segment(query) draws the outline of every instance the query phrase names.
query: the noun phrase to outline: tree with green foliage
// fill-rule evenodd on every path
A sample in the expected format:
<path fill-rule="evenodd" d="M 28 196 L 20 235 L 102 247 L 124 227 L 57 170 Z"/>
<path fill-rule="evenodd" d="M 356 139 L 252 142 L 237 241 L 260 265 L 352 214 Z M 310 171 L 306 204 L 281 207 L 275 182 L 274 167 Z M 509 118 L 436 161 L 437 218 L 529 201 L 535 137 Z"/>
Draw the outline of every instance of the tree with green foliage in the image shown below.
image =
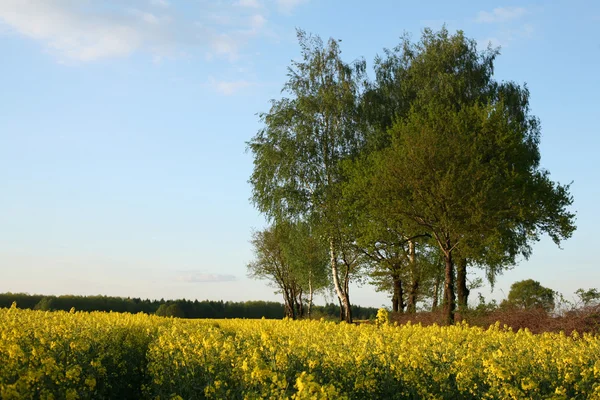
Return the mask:
<path fill-rule="evenodd" d="M 552 290 L 541 285 L 540 282 L 530 279 L 516 282 L 512 284 L 508 295 L 508 299 L 504 302 L 504 306 L 508 305 L 523 309 L 540 308 L 548 312 L 553 310 L 555 306 L 555 291 Z"/>
<path fill-rule="evenodd" d="M 321 292 L 330 286 L 330 281 L 328 271 L 328 260 L 327 247 L 322 240 L 313 234 L 311 226 L 307 223 L 303 222 L 297 222 L 291 225 L 286 240 L 282 242 L 284 252 L 294 274 L 296 280 L 301 288 L 305 298 L 300 297 L 300 301 L 306 303 L 306 316 L 310 319 L 315 294 Z"/>
<path fill-rule="evenodd" d="M 51 311 L 53 307 L 53 299 L 50 297 L 44 297 L 35 305 L 34 310 L 47 311 Z"/>
<path fill-rule="evenodd" d="M 168 306 L 166 303 L 162 303 L 157 309 L 155 313 L 155 315 L 163 317 L 167 316 L 167 310 Z"/>
<path fill-rule="evenodd" d="M 262 231 L 254 232 L 251 242 L 254 249 L 255 259 L 248 264 L 249 276 L 260 279 L 267 279 L 283 295 L 286 313 L 289 318 L 300 318 L 304 316 L 306 301 L 306 309 L 309 319 L 313 300 L 314 294 L 328 287 L 329 283 L 327 271 L 328 262 L 327 249 L 320 240 L 312 235 L 308 224 L 300 222 L 295 223 L 285 222 L 279 222 Z"/>
<path fill-rule="evenodd" d="M 160 305 L 154 315 L 165 317 L 185 318 L 185 314 L 181 308 L 177 303 L 172 303 L 170 304 L 164 303 Z"/>
<path fill-rule="evenodd" d="M 351 216 L 350 225 L 353 239 L 352 244 L 363 256 L 371 282 L 378 291 L 387 291 L 392 293 L 392 312 L 403 312 L 405 305 L 408 312 L 416 312 L 416 300 L 421 296 L 423 280 L 428 273 L 429 264 L 421 261 L 417 249 L 424 249 L 431 236 L 427 233 L 408 232 L 403 222 L 389 217 L 387 210 L 381 208 L 376 202 L 376 196 L 373 192 L 379 189 L 372 186 L 371 171 L 360 168 L 366 165 L 353 159 L 348 159 L 343 164 L 344 173 L 347 178 L 343 184 L 343 194 L 340 204 L 346 215 Z M 361 157 L 372 153 L 373 149 L 368 148 L 365 143 L 361 151 Z"/>
<path fill-rule="evenodd" d="M 340 185 L 344 178 L 341 167 L 341 161 L 358 155 L 363 142 L 362 131 L 360 126 L 359 99 L 364 79 L 365 63 L 360 61 L 349 64 L 342 61 L 338 41 L 330 39 L 325 45 L 318 36 L 307 35 L 304 31 L 297 30 L 302 59 L 298 61 L 293 61 L 288 73 L 288 80 L 283 89 L 290 97 L 272 101 L 270 111 L 260 115 L 264 127 L 249 141 L 248 146 L 254 157 L 254 169 L 250 179 L 253 204 L 272 221 L 291 220 L 307 221 L 328 245 L 332 281 L 335 291 L 344 310 L 344 320 L 352 321 L 348 284 L 352 271 L 349 265 L 350 257 L 344 257 L 344 249 L 348 249 L 347 220 L 339 204 L 341 195 Z"/>
<path fill-rule="evenodd" d="M 600 302 L 600 292 L 597 288 L 592 288 L 585 290 L 583 288 L 579 288 L 575 293 L 579 299 L 579 303 L 585 307 L 596 305 Z"/>
<path fill-rule="evenodd" d="M 285 315 L 290 318 L 294 319 L 302 313 L 301 301 L 302 291 L 291 264 L 287 256 L 284 243 L 289 237 L 289 224 L 280 223 L 273 225 L 262 231 L 258 231 L 253 233 L 251 242 L 253 247 L 255 256 L 253 261 L 249 263 L 247 267 L 249 276 L 258 279 L 267 279 L 274 288 L 283 295 L 285 310 Z"/>
<path fill-rule="evenodd" d="M 165 311 L 165 315 L 169 317 L 181 318 L 185 318 L 185 314 L 178 303 L 172 303 L 167 307 Z"/>
<path fill-rule="evenodd" d="M 400 224 L 406 234 L 427 233 L 432 236 L 444 257 L 444 318 L 446 323 L 454 323 L 456 262 L 457 253 L 472 264 L 491 266 L 495 269 L 514 262 L 518 255 L 529 256 L 531 243 L 547 232 L 556 243 L 571 236 L 574 229 L 574 215 L 566 209 L 572 202 L 568 186 L 557 184 L 550 179 L 548 172 L 540 168 L 539 140 L 540 136 L 539 121 L 529 113 L 529 91 L 513 82 L 498 83 L 492 79 L 496 50 L 477 51 L 476 41 L 465 38 L 461 31 L 451 36 L 444 27 L 439 33 L 426 29 L 418 43 L 411 43 L 406 38 L 397 50 L 397 79 L 391 87 L 406 104 L 400 104 L 398 113 L 386 134 L 373 135 L 377 141 L 376 150 L 362 157 L 356 170 L 365 171 L 373 189 L 371 204 L 387 215 L 391 223 Z"/>

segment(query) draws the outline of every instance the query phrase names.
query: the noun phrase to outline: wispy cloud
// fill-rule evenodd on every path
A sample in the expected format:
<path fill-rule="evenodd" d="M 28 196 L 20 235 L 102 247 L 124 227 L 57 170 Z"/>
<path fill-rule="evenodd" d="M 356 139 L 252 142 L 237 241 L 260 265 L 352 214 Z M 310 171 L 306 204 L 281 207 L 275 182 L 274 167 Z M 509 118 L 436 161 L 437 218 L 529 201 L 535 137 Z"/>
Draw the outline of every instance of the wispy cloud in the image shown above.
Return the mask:
<path fill-rule="evenodd" d="M 257 31 L 261 29 L 267 23 L 267 19 L 263 16 L 260 14 L 254 14 L 256 15 L 252 15 L 249 19 L 250 26 L 252 30 L 256 32 Z"/>
<path fill-rule="evenodd" d="M 171 21 L 169 17 L 159 17 L 153 13 L 144 11 L 137 9 L 129 9 L 129 13 L 145 23 L 156 25 L 162 22 L 167 22 Z"/>
<path fill-rule="evenodd" d="M 240 51 L 249 41 L 266 31 L 267 19 L 254 5 L 260 5 L 254 0 L 240 0 L 241 7 L 235 7 L 232 3 L 212 2 L 195 3 L 189 16 L 184 17 L 174 9 L 176 4 L 165 0 L 150 0 L 134 2 L 136 9 L 115 0 L 88 0 L 83 2 L 71 0 L 0 0 L 0 34 L 18 34 L 40 42 L 46 51 L 54 55 L 60 62 L 90 62 L 102 59 L 128 56 L 135 52 L 143 51 L 151 54 L 153 59 L 182 53 L 182 47 L 200 47 L 209 52 L 209 58 L 224 57 L 230 61 L 236 61 Z M 194 24 L 194 15 L 198 16 Z"/>
<path fill-rule="evenodd" d="M 532 24 L 526 21 L 523 21 L 524 17 L 529 16 L 531 11 L 523 7 L 500 7 L 489 11 L 480 11 L 476 17 L 475 21 L 482 24 L 488 24 L 491 28 L 488 37 L 483 40 L 478 40 L 478 44 L 482 49 L 491 44 L 492 47 L 507 47 L 514 41 L 533 37 L 534 29 Z"/>
<path fill-rule="evenodd" d="M 527 14 L 527 9 L 520 7 L 500 7 L 494 8 L 491 12 L 485 11 L 480 11 L 476 18 L 476 22 L 481 23 L 501 23 L 515 20 L 520 18 Z"/>
<path fill-rule="evenodd" d="M 238 50 L 241 44 L 241 40 L 230 35 L 225 33 L 223 34 L 216 34 L 212 39 L 210 44 L 212 51 L 207 54 L 207 59 L 212 59 L 214 56 L 214 54 L 219 55 L 223 55 L 227 56 L 230 60 L 235 61 L 238 57 Z"/>
<path fill-rule="evenodd" d="M 236 6 L 250 8 L 260 8 L 261 6 L 261 4 L 256 0 L 240 0 L 234 3 Z"/>
<path fill-rule="evenodd" d="M 287 14 L 291 14 L 295 8 L 296 8 L 303 3 L 307 2 L 309 0 L 276 0 L 276 2 L 278 6 L 280 12 Z"/>
<path fill-rule="evenodd" d="M 177 278 L 178 281 L 190 283 L 206 283 L 225 282 L 236 281 L 237 279 L 234 275 L 228 274 L 219 274 L 200 272 L 190 271 L 185 272 L 180 272 Z"/>
<path fill-rule="evenodd" d="M 203 32 L 202 35 L 210 38 L 210 50 L 206 55 L 207 59 L 211 60 L 219 56 L 223 56 L 232 61 L 238 60 L 240 49 L 245 46 L 247 42 L 262 34 L 266 34 L 265 27 L 268 21 L 262 14 L 254 14 L 249 16 L 232 18 L 218 15 L 214 15 L 210 17 L 214 27 L 200 22 L 196 23 Z M 223 32 L 218 30 L 224 26 L 229 28 L 236 27 Z"/>
<path fill-rule="evenodd" d="M 254 83 L 246 80 L 234 80 L 230 81 L 226 80 L 217 80 L 210 76 L 209 81 L 209 85 L 213 90 L 222 95 L 228 96 L 238 92 L 244 89 L 255 85 Z"/>
<path fill-rule="evenodd" d="M 513 42 L 520 40 L 527 39 L 531 38 L 534 34 L 534 27 L 530 24 L 526 23 L 519 26 L 515 27 L 506 28 L 499 31 L 493 36 L 486 39 L 478 42 L 479 46 L 482 48 L 487 47 L 489 43 L 494 47 L 501 47 L 506 48 Z"/>
<path fill-rule="evenodd" d="M 0 4 L 0 19 L 18 33 L 45 43 L 47 50 L 56 52 L 67 58 L 83 61 L 91 61 L 107 57 L 123 56 L 129 54 L 143 44 L 143 36 L 139 30 L 127 24 L 104 18 L 85 14 L 69 7 L 69 3 L 62 1 L 35 1 L 3 0 Z"/>
<path fill-rule="evenodd" d="M 165 0 L 150 0 L 150 4 L 154 5 L 155 6 L 166 8 L 170 6 L 170 5 L 169 1 Z"/>

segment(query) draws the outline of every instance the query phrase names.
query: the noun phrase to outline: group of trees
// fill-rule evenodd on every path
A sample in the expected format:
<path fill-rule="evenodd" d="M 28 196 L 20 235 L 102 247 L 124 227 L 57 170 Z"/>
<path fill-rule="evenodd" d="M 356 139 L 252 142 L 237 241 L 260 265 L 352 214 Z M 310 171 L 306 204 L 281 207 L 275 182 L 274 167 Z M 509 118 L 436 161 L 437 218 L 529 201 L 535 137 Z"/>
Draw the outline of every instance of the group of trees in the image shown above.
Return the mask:
<path fill-rule="evenodd" d="M 595 307 L 600 305 L 600 292 L 595 288 L 583 289 L 581 288 L 575 291 L 575 301 L 570 301 L 563 298 L 561 294 L 549 288 L 542 286 L 541 283 L 532 279 L 528 279 L 512 283 L 507 299 L 501 302 L 500 307 L 512 307 L 522 309 L 541 309 L 547 312 L 555 310 L 557 299 L 567 304 L 571 310 L 575 309 L 584 310 L 588 307 Z"/>
<path fill-rule="evenodd" d="M 256 301 L 236 302 L 213 301 L 207 300 L 202 301 L 181 299 L 177 300 L 154 300 L 135 298 L 128 298 L 105 296 L 80 296 L 70 295 L 54 296 L 34 295 L 23 293 L 0 293 L 0 308 L 9 308 L 14 301 L 19 308 L 46 311 L 69 311 L 72 307 L 79 311 L 88 311 L 121 312 L 155 314 L 161 316 L 185 318 L 220 318 L 279 319 L 285 317 L 285 306 L 277 302 Z M 312 312 L 319 317 L 330 318 L 337 318 L 339 314 L 339 306 L 332 304 L 327 304 L 323 306 L 314 306 Z M 371 319 L 377 314 L 377 308 L 353 306 L 354 311 L 360 319 Z"/>
<path fill-rule="evenodd" d="M 269 279 L 282 292 L 289 317 L 302 316 L 316 291 L 330 289 L 337 295 L 344 321 L 352 322 L 349 282 L 369 276 L 378 289 L 391 292 L 394 311 L 414 312 L 418 301 L 428 300 L 433 307 L 443 306 L 445 322 L 453 323 L 456 305 L 466 308 L 469 294 L 468 268 L 483 268 L 492 285 L 495 276 L 522 256 L 526 258 L 531 254 L 531 244 L 547 233 L 557 245 L 575 230 L 569 186 L 552 182 L 548 172 L 540 167 L 540 122 L 529 112 L 529 90 L 513 82 L 498 82 L 492 77 L 498 49 L 477 50 L 476 41 L 466 38 L 460 31 L 452 35 L 444 28 L 437 32 L 426 29 L 417 43 L 404 36 L 397 47 L 374 59 L 374 79 L 367 78 L 365 61 L 343 62 L 338 41 L 331 39 L 325 44 L 320 38 L 298 31 L 302 59 L 291 63 L 282 99 L 272 100 L 269 112 L 260 115 L 263 126 L 247 145 L 254 157 L 254 169 L 250 178 L 253 204 L 270 220 L 270 226 L 252 235 L 256 258 L 248 265 L 250 276 Z"/>

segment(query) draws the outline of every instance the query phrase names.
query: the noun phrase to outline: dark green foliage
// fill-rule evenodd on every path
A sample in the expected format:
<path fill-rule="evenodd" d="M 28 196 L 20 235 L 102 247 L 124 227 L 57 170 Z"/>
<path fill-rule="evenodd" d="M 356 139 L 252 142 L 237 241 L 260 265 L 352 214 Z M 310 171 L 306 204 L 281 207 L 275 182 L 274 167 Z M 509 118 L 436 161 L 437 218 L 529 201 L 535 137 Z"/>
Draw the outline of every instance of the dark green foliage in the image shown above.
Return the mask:
<path fill-rule="evenodd" d="M 167 311 L 168 305 L 166 304 L 161 304 L 158 308 L 155 313 L 157 316 L 166 317 L 167 315 Z"/>
<path fill-rule="evenodd" d="M 574 229 L 574 214 L 566 210 L 572 202 L 568 187 L 552 182 L 548 172 L 540 168 L 539 140 L 540 136 L 539 120 L 529 113 L 529 90 L 511 82 L 499 83 L 492 79 L 494 59 L 499 54 L 496 50 L 477 51 L 476 41 L 465 38 L 461 31 L 451 36 L 445 28 L 438 32 L 426 29 L 420 41 L 414 44 L 405 39 L 381 64 L 386 68 L 378 72 L 380 99 L 394 98 L 379 105 L 379 111 L 370 117 L 393 112 L 393 117 L 371 123 L 372 141 L 376 142 L 354 167 L 353 177 L 359 187 L 377 188 L 368 193 L 369 199 L 363 202 L 373 215 L 382 215 L 385 228 L 398 229 L 406 236 L 428 233 L 435 241 L 445 259 L 445 320 L 452 323 L 455 304 L 455 263 L 459 258 L 488 268 L 491 278 L 503 268 L 514 263 L 518 256 L 530 256 L 531 244 L 545 232 L 557 243 L 571 236 Z M 374 101 L 365 107 L 377 105 Z M 377 131 L 389 126 L 383 133 Z"/>
<path fill-rule="evenodd" d="M 540 308 L 548 312 L 553 310 L 555 306 L 555 292 L 551 289 L 544 287 L 537 281 L 530 279 L 527 280 L 519 281 L 512 284 L 505 305 L 510 305 L 515 307 L 528 309 L 533 308 Z"/>
<path fill-rule="evenodd" d="M 169 317 L 184 318 L 185 314 L 177 303 L 173 303 L 167 307 L 165 314 Z"/>

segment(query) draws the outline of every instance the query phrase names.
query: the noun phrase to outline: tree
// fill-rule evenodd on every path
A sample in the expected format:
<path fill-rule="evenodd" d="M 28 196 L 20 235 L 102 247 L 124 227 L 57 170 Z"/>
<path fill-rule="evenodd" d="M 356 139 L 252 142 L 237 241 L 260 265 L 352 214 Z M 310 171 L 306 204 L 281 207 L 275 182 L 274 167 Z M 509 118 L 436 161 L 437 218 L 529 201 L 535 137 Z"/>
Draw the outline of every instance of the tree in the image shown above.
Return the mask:
<path fill-rule="evenodd" d="M 47 311 L 51 311 L 53 307 L 53 299 L 50 297 L 43 297 L 34 307 L 35 310 Z"/>
<path fill-rule="evenodd" d="M 417 300 L 422 298 L 422 294 L 428 291 L 424 284 L 433 284 L 434 267 L 428 258 L 431 236 L 422 229 L 411 232 L 404 222 L 390 217 L 387 209 L 381 208 L 377 201 L 377 195 L 373 193 L 380 189 L 372 184 L 372 170 L 364 169 L 365 163 L 355 160 L 347 160 L 344 164 L 344 172 L 348 179 L 344 183 L 342 205 L 346 213 L 353 216 L 350 224 L 354 237 L 354 246 L 368 259 L 369 274 L 378 291 L 388 291 L 392 293 L 392 312 L 403 312 L 405 305 L 408 312 L 415 312 Z M 361 153 L 362 158 L 372 155 L 375 150 L 366 146 Z"/>
<path fill-rule="evenodd" d="M 304 222 L 293 223 L 281 221 L 262 231 L 255 232 L 251 241 L 255 254 L 255 259 L 248 266 L 249 275 L 254 278 L 269 280 L 272 286 L 276 287 L 283 295 L 286 315 L 290 318 L 300 318 L 304 316 L 304 301 L 306 301 L 306 310 L 309 318 L 313 299 L 314 293 L 326 288 L 329 283 L 327 272 L 327 248 L 311 234 L 310 227 Z"/>
<path fill-rule="evenodd" d="M 165 316 L 179 318 L 185 318 L 185 314 L 178 303 L 172 303 L 166 308 L 165 312 Z"/>
<path fill-rule="evenodd" d="M 167 316 L 167 311 L 168 305 L 164 303 L 162 303 L 158 308 L 155 313 L 155 315 L 164 317 Z"/>
<path fill-rule="evenodd" d="M 302 312 L 299 298 L 301 298 L 302 291 L 291 264 L 286 254 L 284 247 L 284 243 L 289 234 L 289 224 L 275 224 L 264 230 L 253 233 L 251 242 L 253 246 L 255 255 L 255 259 L 247 265 L 249 277 L 269 280 L 271 284 L 283 295 L 285 311 L 285 315 L 290 318 L 295 319 Z"/>
<path fill-rule="evenodd" d="M 185 318 L 185 314 L 181 308 L 177 303 L 168 304 L 163 302 L 158 308 L 154 314 L 158 316 L 166 317 Z"/>
<path fill-rule="evenodd" d="M 475 265 L 490 265 L 495 272 L 504 265 L 514 263 L 518 255 L 529 256 L 531 243 L 547 232 L 556 243 L 571 236 L 574 229 L 574 215 L 565 209 L 573 202 L 568 187 L 552 182 L 548 172 L 540 168 L 539 140 L 540 136 L 539 120 L 529 114 L 529 91 L 512 82 L 498 83 L 492 79 L 494 59 L 499 53 L 491 49 L 479 53 L 475 41 L 465 38 L 461 31 L 451 36 L 445 28 L 436 33 L 426 28 L 420 42 L 413 44 L 406 40 L 398 47 L 396 76 L 400 77 L 392 89 L 401 93 L 397 97 L 410 104 L 403 105 L 387 133 L 389 138 L 382 140 L 383 135 L 374 135 L 379 143 L 390 144 L 375 146 L 377 150 L 360 159 L 360 169 L 367 171 L 370 187 L 374 187 L 372 204 L 388 216 L 389 224 L 401 225 L 405 233 L 412 234 L 426 232 L 432 236 L 444 257 L 444 316 L 446 323 L 453 323 L 455 306 L 455 260 L 457 256 Z M 463 260 L 461 279 L 466 279 L 466 264 Z"/>
<path fill-rule="evenodd" d="M 597 288 L 592 288 L 585 290 L 583 288 L 579 288 L 575 293 L 579 299 L 579 303 L 586 307 L 594 305 L 600 300 L 600 293 Z"/>
<path fill-rule="evenodd" d="M 302 61 L 293 61 L 288 71 L 288 81 L 282 90 L 291 96 L 272 101 L 270 111 L 260 115 L 264 127 L 248 142 L 248 149 L 254 154 L 254 169 L 250 179 L 253 204 L 272 221 L 289 220 L 304 220 L 320 230 L 320 235 L 329 247 L 329 254 L 332 282 L 337 295 L 344 309 L 345 320 L 351 322 L 350 300 L 348 288 L 349 270 L 340 276 L 340 267 L 346 266 L 340 251 L 348 238 L 345 234 L 346 222 L 339 204 L 340 196 L 340 186 L 343 176 L 340 166 L 342 160 L 356 156 L 363 142 L 359 120 L 359 101 L 365 67 L 364 61 L 347 64 L 340 59 L 341 51 L 336 40 L 330 39 L 325 46 L 319 37 L 309 35 L 298 29 L 298 37 L 301 49 Z"/>
<path fill-rule="evenodd" d="M 330 281 L 327 271 L 328 261 L 327 248 L 322 241 L 313 233 L 310 225 L 304 222 L 298 222 L 290 225 L 290 229 L 287 237 L 282 244 L 285 253 L 296 280 L 306 297 L 306 314 L 309 319 L 311 318 L 311 311 L 315 294 L 329 287 Z"/>
<path fill-rule="evenodd" d="M 516 307 L 525 309 L 536 308 L 540 308 L 548 312 L 553 310 L 555 306 L 555 292 L 551 289 L 545 287 L 540 284 L 540 282 L 530 279 L 513 283 L 510 290 L 507 301 L 508 304 Z"/>

